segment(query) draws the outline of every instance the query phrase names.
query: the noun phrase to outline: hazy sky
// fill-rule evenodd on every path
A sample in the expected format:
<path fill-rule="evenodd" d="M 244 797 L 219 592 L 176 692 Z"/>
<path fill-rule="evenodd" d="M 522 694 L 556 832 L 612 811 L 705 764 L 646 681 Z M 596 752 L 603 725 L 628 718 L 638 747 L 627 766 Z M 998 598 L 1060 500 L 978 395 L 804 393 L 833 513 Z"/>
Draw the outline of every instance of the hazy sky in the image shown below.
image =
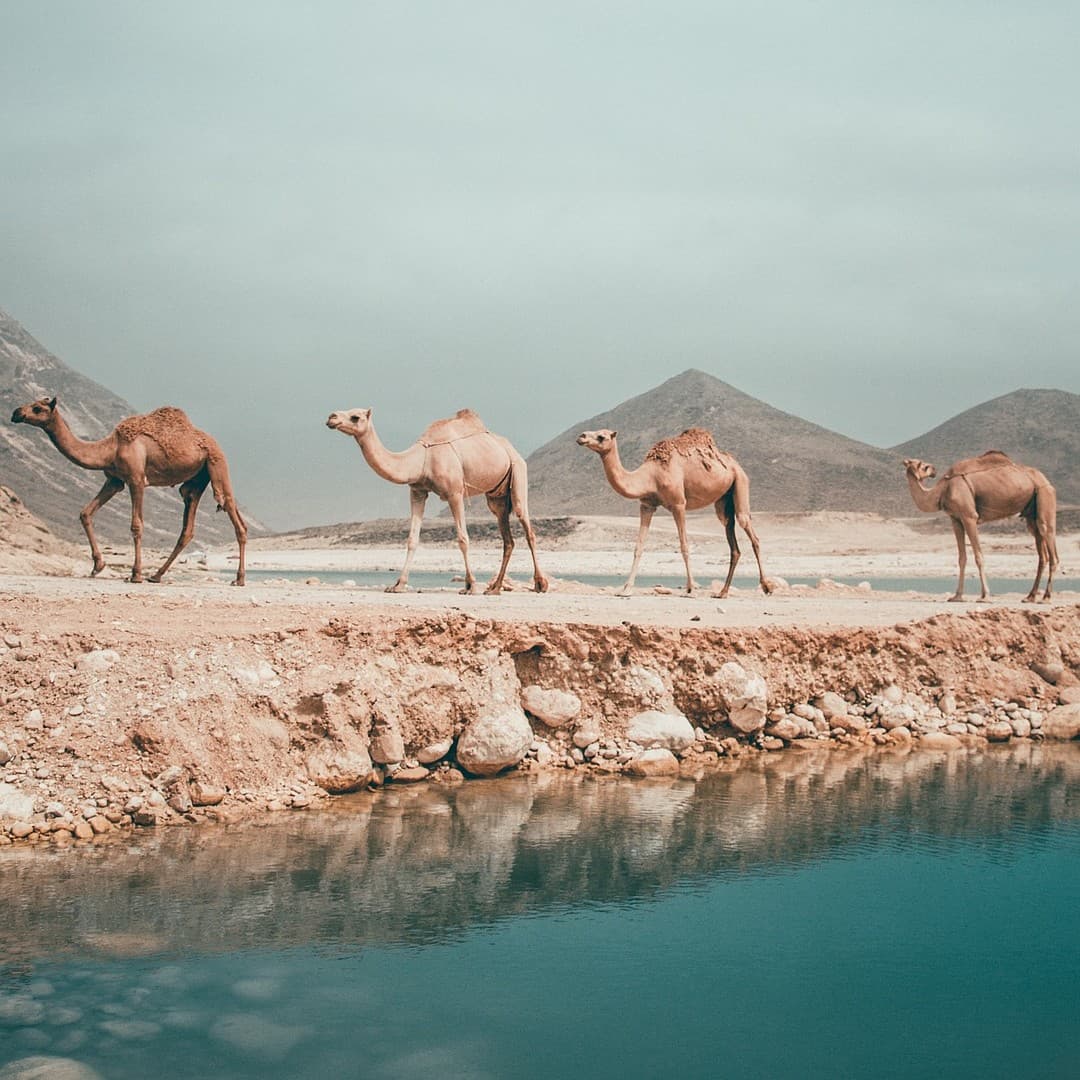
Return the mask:
<path fill-rule="evenodd" d="M 372 477 L 355 444 L 321 426 L 330 410 L 370 404 L 385 442 L 401 449 L 432 419 L 468 404 L 527 453 L 561 430 L 691 366 L 703 369 L 774 405 L 876 445 L 893 445 L 978 402 L 1024 385 L 1080 390 L 1080 64 L 1080 10 L 1075 3 L 841 3 L 429 2 L 101 4 L 53 2 L 4 4 L 0 102 L 0 304 L 64 360 L 144 408 L 178 403 L 226 445 L 240 499 L 276 526 L 406 513 L 407 493 Z"/>

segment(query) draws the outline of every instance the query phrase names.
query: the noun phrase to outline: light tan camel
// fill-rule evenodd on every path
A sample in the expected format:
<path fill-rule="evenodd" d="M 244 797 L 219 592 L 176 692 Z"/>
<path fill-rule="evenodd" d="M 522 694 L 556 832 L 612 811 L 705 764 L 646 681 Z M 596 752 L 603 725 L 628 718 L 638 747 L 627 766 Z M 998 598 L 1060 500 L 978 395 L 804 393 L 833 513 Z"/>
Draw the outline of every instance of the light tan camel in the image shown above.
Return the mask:
<path fill-rule="evenodd" d="M 958 550 L 959 577 L 956 592 L 949 600 L 962 601 L 966 566 L 965 536 L 970 543 L 978 570 L 981 588 L 980 601 L 987 602 L 989 597 L 977 524 L 1020 515 L 1035 539 L 1038 562 L 1036 579 L 1024 602 L 1035 602 L 1044 567 L 1048 567 L 1048 576 L 1043 601 L 1049 601 L 1052 594 L 1052 579 L 1058 564 L 1056 544 L 1056 491 L 1045 475 L 1036 469 L 1017 464 L 1001 451 L 989 451 L 976 458 L 962 460 L 951 466 L 933 488 L 923 488 L 922 481 L 936 476 L 935 466 L 916 459 L 905 459 L 904 464 L 910 491 L 917 508 L 923 512 L 944 511 L 951 519 Z"/>
<path fill-rule="evenodd" d="M 528 515 L 526 463 L 508 440 L 487 430 L 479 416 L 470 410 L 460 410 L 454 417 L 432 423 L 414 444 L 399 454 L 384 448 L 371 421 L 372 409 L 362 408 L 330 413 L 326 426 L 354 438 L 369 465 L 380 476 L 393 483 L 409 485 L 411 517 L 405 563 L 395 584 L 387 588 L 387 592 L 402 592 L 407 586 L 410 568 L 419 540 L 420 529 L 427 497 L 432 493 L 448 503 L 457 529 L 457 540 L 465 565 L 465 593 L 473 593 L 476 582 L 469 563 L 469 542 L 465 518 L 465 499 L 482 493 L 498 522 L 503 545 L 502 562 L 498 572 L 485 589 L 485 593 L 500 593 L 514 544 L 510 524 L 511 507 L 520 520 L 532 555 L 535 591 L 545 592 L 549 584 L 538 566 L 534 531 Z"/>
<path fill-rule="evenodd" d="M 734 457 L 718 450 L 711 434 L 703 429 L 691 428 L 674 438 L 661 441 L 652 447 L 640 468 L 628 472 L 621 463 L 617 443 L 617 432 L 607 429 L 582 433 L 576 441 L 599 454 L 608 482 L 623 497 L 640 500 L 640 526 L 630 574 L 620 593 L 627 596 L 632 590 L 648 532 L 655 511 L 660 505 L 670 511 L 675 521 L 687 576 L 686 591 L 690 596 L 696 587 L 691 573 L 686 528 L 686 512 L 712 505 L 726 532 L 730 555 L 727 577 L 718 597 L 727 597 L 740 555 L 735 532 L 736 521 L 750 539 L 758 565 L 761 588 L 767 595 L 774 589 L 763 570 L 758 539 L 752 525 L 749 504 L 749 479 Z"/>
<path fill-rule="evenodd" d="M 26 423 L 43 429 L 59 451 L 72 462 L 85 469 L 105 472 L 106 479 L 100 491 L 83 509 L 79 516 L 91 546 L 94 577 L 106 565 L 91 525 L 94 514 L 127 485 L 132 503 L 131 530 L 134 542 L 134 561 L 130 581 L 142 582 L 143 495 L 146 487 L 179 486 L 184 503 L 183 529 L 171 554 L 150 580 L 158 583 L 193 536 L 197 506 L 206 487 L 210 484 L 219 509 L 225 510 L 233 524 L 240 553 L 234 585 L 245 584 L 245 552 L 247 529 L 233 497 L 225 456 L 215 439 L 193 426 L 184 412 L 171 406 L 121 420 L 110 434 L 96 441 L 83 441 L 74 435 L 61 415 L 55 398 L 44 398 L 14 410 L 12 423 Z"/>

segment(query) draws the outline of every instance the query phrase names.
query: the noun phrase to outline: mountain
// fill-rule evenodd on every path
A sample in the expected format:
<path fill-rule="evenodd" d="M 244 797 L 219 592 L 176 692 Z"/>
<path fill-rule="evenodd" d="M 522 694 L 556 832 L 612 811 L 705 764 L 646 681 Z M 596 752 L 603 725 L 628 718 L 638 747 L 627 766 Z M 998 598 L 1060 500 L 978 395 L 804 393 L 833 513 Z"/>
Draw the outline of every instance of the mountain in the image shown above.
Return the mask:
<path fill-rule="evenodd" d="M 71 428 L 79 437 L 96 439 L 108 433 L 120 419 L 140 411 L 114 393 L 76 371 L 48 351 L 13 318 L 0 309 L 0 483 L 16 492 L 28 509 L 62 538 L 86 542 L 78 512 L 99 490 L 105 477 L 99 472 L 85 470 L 64 459 L 41 430 L 8 422 L 14 409 L 44 396 L 56 396 Z M 180 532 L 183 503 L 175 490 L 152 488 L 147 491 L 144 506 L 144 537 L 149 544 L 173 544 Z M 130 499 L 122 492 L 95 516 L 95 529 L 103 539 L 130 542 Z M 213 501 L 207 496 L 198 515 L 195 541 L 236 542 L 225 514 L 215 515 Z"/>
<path fill-rule="evenodd" d="M 979 454 L 989 449 L 1001 450 L 1017 461 L 1041 469 L 1056 487 L 1060 504 L 1080 505 L 1080 395 L 1053 389 L 1019 389 L 966 410 L 926 433 L 894 448 L 893 452 L 903 458 L 916 458 L 933 463 L 940 472 L 954 461 Z"/>
<path fill-rule="evenodd" d="M 637 514 L 636 504 L 611 491 L 596 454 L 575 444 L 576 436 L 583 430 L 610 428 L 618 431 L 621 459 L 627 468 L 637 467 L 652 444 L 694 425 L 711 431 L 720 449 L 733 453 L 751 477 L 751 509 L 773 511 L 847 510 L 910 515 L 914 513 L 897 455 L 843 436 L 772 407 L 703 372 L 690 369 L 664 383 L 601 414 L 582 420 L 529 456 L 530 510 L 535 514 Z"/>

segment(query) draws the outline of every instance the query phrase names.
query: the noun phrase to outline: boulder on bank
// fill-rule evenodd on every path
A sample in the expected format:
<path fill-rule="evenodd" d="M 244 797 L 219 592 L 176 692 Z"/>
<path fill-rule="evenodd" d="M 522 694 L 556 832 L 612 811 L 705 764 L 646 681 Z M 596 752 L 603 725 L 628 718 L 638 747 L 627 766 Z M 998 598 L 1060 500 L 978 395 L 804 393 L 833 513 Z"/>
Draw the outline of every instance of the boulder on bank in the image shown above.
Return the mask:
<path fill-rule="evenodd" d="M 718 678 L 722 704 L 728 715 L 728 723 L 743 734 L 754 734 L 765 726 L 767 704 L 767 685 L 761 676 L 747 671 L 737 662 L 727 662 L 719 669 Z"/>
<path fill-rule="evenodd" d="M 28 819 L 34 814 L 34 797 L 25 794 L 18 788 L 11 784 L 0 782 L 0 821 L 7 820 L 21 820 Z"/>
<path fill-rule="evenodd" d="M 667 713 L 654 710 L 647 710 L 636 715 L 630 720 L 627 729 L 627 738 L 646 748 L 663 748 L 677 753 L 686 750 L 695 740 L 694 730 L 688 719 L 680 713 Z"/>
<path fill-rule="evenodd" d="M 305 762 L 308 774 L 314 784 L 330 794 L 343 794 L 359 790 L 368 784 L 373 774 L 373 763 L 367 751 L 359 748 L 345 748 L 330 743 L 317 747 L 308 754 Z"/>
<path fill-rule="evenodd" d="M 457 750 L 457 762 L 470 773 L 481 776 L 491 776 L 520 762 L 528 751 L 534 739 L 533 731 L 522 709 L 518 707 L 508 707 L 498 712 L 479 717 L 470 723 L 458 741 Z"/>
<path fill-rule="evenodd" d="M 522 704 L 526 710 L 550 728 L 560 728 L 570 723 L 580 714 L 582 706 L 579 697 L 572 693 L 556 689 L 548 689 L 535 685 L 524 687 L 522 694 Z"/>
<path fill-rule="evenodd" d="M 1053 709 L 1044 717 L 1042 731 L 1046 738 L 1061 740 L 1072 740 L 1080 737 L 1080 703 L 1073 703 L 1060 706 Z"/>
<path fill-rule="evenodd" d="M 643 778 L 658 777 L 678 776 L 680 772 L 679 761 L 670 750 L 660 747 L 643 750 L 627 764 L 626 770 L 630 775 Z"/>

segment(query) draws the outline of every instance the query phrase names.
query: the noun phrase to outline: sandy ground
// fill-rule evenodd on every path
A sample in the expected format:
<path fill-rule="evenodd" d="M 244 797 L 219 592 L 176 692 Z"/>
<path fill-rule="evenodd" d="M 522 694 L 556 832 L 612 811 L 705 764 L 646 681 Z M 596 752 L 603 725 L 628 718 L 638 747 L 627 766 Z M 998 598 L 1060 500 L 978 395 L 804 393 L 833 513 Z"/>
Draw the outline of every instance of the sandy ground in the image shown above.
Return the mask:
<path fill-rule="evenodd" d="M 225 548 L 183 556 L 161 585 L 127 583 L 131 553 L 121 545 L 107 550 L 108 566 L 97 580 L 86 577 L 86 558 L 70 561 L 70 577 L 26 575 L 20 562 L 0 556 L 0 593 L 8 596 L 103 603 L 108 597 L 138 597 L 155 604 L 158 618 L 166 621 L 168 611 L 191 606 L 213 608 L 214 617 L 251 622 L 250 613 L 261 606 L 288 607 L 315 618 L 342 615 L 345 611 L 425 614 L 455 612 L 498 621 L 691 626 L 882 626 L 973 610 L 983 605 L 945 603 L 956 580 L 955 548 L 946 522 L 931 519 L 891 520 L 867 514 L 764 515 L 755 518 L 770 578 L 811 578 L 814 586 L 782 584 L 768 597 L 757 586 L 752 552 L 744 553 L 731 594 L 722 601 L 709 595 L 710 585 L 726 573 L 727 544 L 713 518 L 694 518 L 692 563 L 701 591 L 692 598 L 639 587 L 632 597 L 617 597 L 615 588 L 577 584 L 576 575 L 611 575 L 620 580 L 628 569 L 637 527 L 633 518 L 587 518 L 573 535 L 541 551 L 542 567 L 552 581 L 548 594 L 531 592 L 531 564 L 525 543 L 518 543 L 510 567 L 511 590 L 499 596 L 460 596 L 451 579 L 461 573 L 460 553 L 452 543 L 421 545 L 413 571 L 446 573 L 448 586 L 390 596 L 374 587 L 318 582 L 319 573 L 381 571 L 392 581 L 403 560 L 403 547 L 304 547 L 294 538 L 263 538 L 249 545 L 248 569 L 311 573 L 311 584 L 283 579 L 251 582 L 241 591 L 228 586 L 235 567 L 235 552 Z M 1027 534 L 1012 525 L 985 530 L 984 548 L 989 575 L 1015 581 L 1015 587 L 993 597 L 995 605 L 1019 606 L 1033 578 L 1034 554 Z M 657 516 L 639 575 L 682 576 L 682 563 L 671 518 Z M 939 593 L 907 593 L 832 584 L 832 578 L 886 578 L 901 576 L 941 578 Z M 1080 594 L 1068 571 L 1080 552 L 1080 534 L 1059 537 L 1062 566 L 1056 581 L 1055 604 L 1077 604 Z M 496 569 L 499 552 L 493 545 L 473 544 L 472 562 L 482 583 Z M 973 601 L 979 589 L 969 559 L 967 594 Z M 150 552 L 145 561 L 152 568 L 162 555 Z"/>

